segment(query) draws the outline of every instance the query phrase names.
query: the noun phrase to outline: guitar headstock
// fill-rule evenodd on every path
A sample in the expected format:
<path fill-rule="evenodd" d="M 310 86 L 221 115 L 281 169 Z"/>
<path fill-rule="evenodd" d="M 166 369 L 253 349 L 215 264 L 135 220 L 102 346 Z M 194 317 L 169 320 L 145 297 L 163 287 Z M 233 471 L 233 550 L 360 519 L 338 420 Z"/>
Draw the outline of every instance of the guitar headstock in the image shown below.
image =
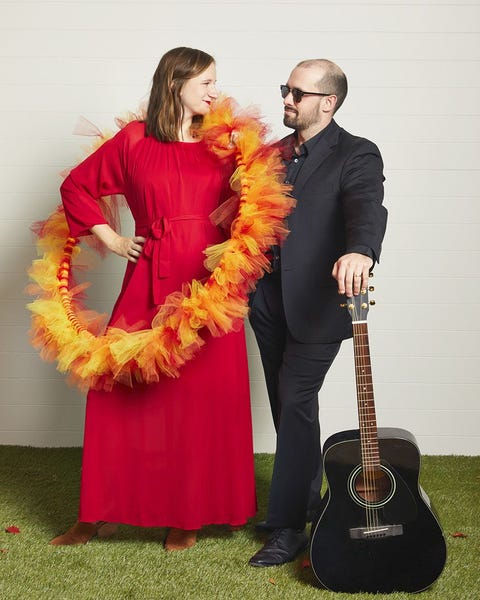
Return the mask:
<path fill-rule="evenodd" d="M 350 298 L 347 298 L 346 302 L 339 306 L 347 308 L 353 323 L 366 321 L 370 305 L 376 304 L 373 300 L 369 300 L 367 292 L 375 290 L 373 286 L 361 289 L 359 294 Z"/>

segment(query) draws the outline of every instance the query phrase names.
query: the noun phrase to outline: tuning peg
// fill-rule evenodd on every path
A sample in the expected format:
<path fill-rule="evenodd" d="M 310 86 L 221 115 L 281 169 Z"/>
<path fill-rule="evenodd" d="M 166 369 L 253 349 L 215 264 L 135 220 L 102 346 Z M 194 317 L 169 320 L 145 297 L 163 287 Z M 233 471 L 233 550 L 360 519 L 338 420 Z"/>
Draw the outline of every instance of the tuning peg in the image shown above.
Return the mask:
<path fill-rule="evenodd" d="M 371 292 L 375 290 L 374 286 L 370 286 L 369 285 L 368 290 Z"/>
<path fill-rule="evenodd" d="M 369 302 L 370 306 L 371 304 L 372 306 L 376 304 L 375 300 L 370 300 Z"/>
<path fill-rule="evenodd" d="M 346 308 L 347 306 L 347 304 L 345 303 L 341 303 L 339 306 L 343 308 Z"/>
<path fill-rule="evenodd" d="M 369 273 L 369 277 L 372 278 L 374 277 L 374 275 L 373 271 L 370 271 Z"/>

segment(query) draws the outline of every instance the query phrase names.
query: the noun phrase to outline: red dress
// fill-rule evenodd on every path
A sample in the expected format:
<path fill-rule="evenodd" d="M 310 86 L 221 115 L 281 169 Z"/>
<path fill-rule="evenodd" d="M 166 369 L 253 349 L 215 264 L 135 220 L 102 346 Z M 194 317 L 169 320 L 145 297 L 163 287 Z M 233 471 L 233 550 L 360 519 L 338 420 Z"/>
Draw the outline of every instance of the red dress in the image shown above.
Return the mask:
<path fill-rule="evenodd" d="M 144 526 L 162 526 L 195 529 L 207 524 L 244 524 L 256 511 L 253 453 L 247 359 L 244 334 L 242 330 L 219 338 L 205 334 L 206 343 L 195 358 L 182 367 L 179 379 L 164 376 L 158 384 L 136 384 L 132 387 L 116 384 L 111 392 L 90 390 L 87 399 L 80 500 L 79 520 L 90 522 L 101 520 Z M 208 276 L 203 264 L 205 246 L 223 241 L 224 235 L 209 221 L 209 215 L 226 197 L 231 169 L 227 170 L 203 143 L 161 142 L 146 136 L 144 123 L 132 122 L 73 170 L 60 189 L 72 236 L 88 235 L 93 225 L 106 222 L 95 199 L 113 194 L 124 194 L 136 223 L 136 234 L 147 238 L 142 255 L 136 264 L 128 262 L 122 288 L 109 323 L 131 331 L 147 327 L 168 293 L 181 289 L 182 283 Z"/>

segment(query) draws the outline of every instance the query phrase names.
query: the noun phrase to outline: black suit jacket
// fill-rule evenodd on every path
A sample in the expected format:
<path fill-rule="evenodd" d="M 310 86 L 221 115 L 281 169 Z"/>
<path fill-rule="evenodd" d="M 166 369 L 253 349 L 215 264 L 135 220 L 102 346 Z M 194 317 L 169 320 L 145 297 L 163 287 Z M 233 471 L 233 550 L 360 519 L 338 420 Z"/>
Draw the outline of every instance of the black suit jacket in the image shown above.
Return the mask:
<path fill-rule="evenodd" d="M 366 139 L 351 135 L 333 121 L 307 156 L 295 183 L 292 194 L 297 200 L 296 207 L 288 219 L 289 234 L 281 249 L 281 274 L 284 309 L 290 333 L 299 341 L 307 343 L 330 342 L 352 337 L 351 319 L 346 310 L 339 306 L 342 300 L 337 291 L 337 284 L 331 274 L 334 263 L 341 255 L 352 252 L 369 253 L 378 261 L 386 226 L 387 212 L 383 205 L 383 162 L 377 146 Z M 288 144 L 292 136 L 288 136 L 281 143 Z"/>

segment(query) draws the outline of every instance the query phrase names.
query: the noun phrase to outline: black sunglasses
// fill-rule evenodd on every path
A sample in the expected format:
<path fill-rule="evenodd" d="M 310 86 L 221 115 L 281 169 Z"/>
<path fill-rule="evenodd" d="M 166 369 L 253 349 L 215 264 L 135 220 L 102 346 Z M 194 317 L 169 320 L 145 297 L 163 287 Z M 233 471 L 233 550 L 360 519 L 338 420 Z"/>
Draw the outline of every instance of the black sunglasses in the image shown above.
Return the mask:
<path fill-rule="evenodd" d="M 333 94 L 313 92 L 309 92 L 303 91 L 297 88 L 290 88 L 286 85 L 280 85 L 280 89 L 282 98 L 286 98 L 291 91 L 293 99 L 295 103 L 300 103 L 304 95 L 308 95 L 323 96 L 329 96 Z"/>

